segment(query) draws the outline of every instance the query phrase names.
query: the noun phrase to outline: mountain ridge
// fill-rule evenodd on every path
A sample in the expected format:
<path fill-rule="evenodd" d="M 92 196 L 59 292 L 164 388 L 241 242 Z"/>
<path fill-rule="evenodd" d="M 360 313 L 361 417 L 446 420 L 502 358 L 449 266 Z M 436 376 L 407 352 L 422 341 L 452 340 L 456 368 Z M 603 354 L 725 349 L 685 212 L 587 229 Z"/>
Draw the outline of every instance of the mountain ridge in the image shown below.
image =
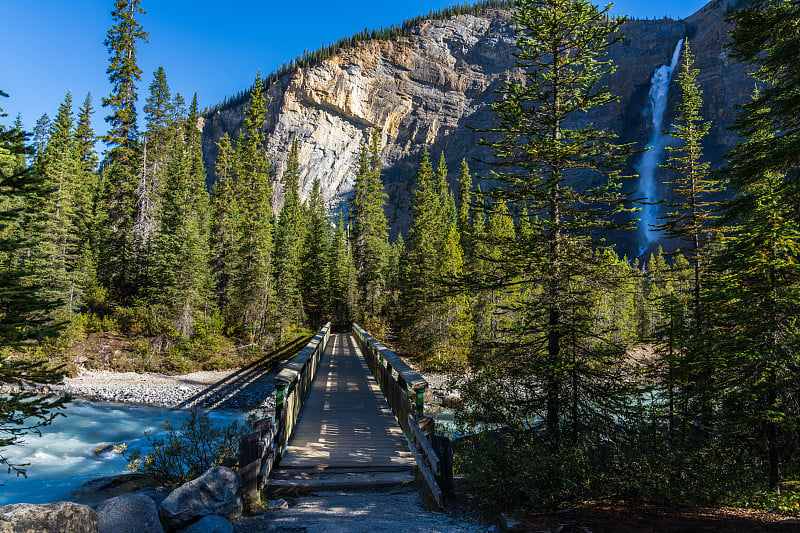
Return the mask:
<path fill-rule="evenodd" d="M 474 171 L 484 173 L 487 167 L 479 163 L 490 155 L 478 143 L 480 131 L 490 128 L 493 118 L 489 107 L 502 83 L 521 74 L 514 64 L 515 37 L 508 9 L 488 9 L 480 15 L 464 14 L 440 20 L 424 20 L 414 35 L 387 40 L 368 40 L 339 52 L 313 66 L 299 69 L 278 79 L 267 90 L 266 148 L 273 163 L 272 172 L 277 208 L 282 202 L 281 178 L 292 139 L 296 136 L 300 145 L 302 197 L 309 193 L 313 176 L 319 176 L 327 205 L 332 212 L 340 208 L 351 193 L 358 154 L 370 128 L 378 127 L 381 133 L 384 184 L 389 197 L 386 210 L 393 237 L 408 226 L 413 177 L 421 151 L 427 147 L 435 157 L 443 150 L 453 179 L 461 159 L 465 157 Z M 727 31 L 723 11 L 736 2 L 714 0 L 686 19 L 632 20 L 622 26 L 623 40 L 609 48 L 609 57 L 619 68 L 608 82 L 612 92 L 620 96 L 620 101 L 586 115 L 586 121 L 619 133 L 622 142 L 633 142 L 643 148 L 647 138 L 646 102 L 653 70 L 668 60 L 679 38 L 689 38 L 696 57 L 695 67 L 701 71 L 697 80 L 704 92 L 703 115 L 713 123 L 705 148 L 709 160 L 718 167 L 722 156 L 736 143 L 736 136 L 727 129 L 735 117 L 734 105 L 745 102 L 753 86 L 747 75 L 747 67 L 731 60 L 726 51 Z M 246 101 L 208 115 L 202 122 L 207 167 L 213 172 L 214 144 L 224 132 L 233 135 L 241 124 Z M 677 84 L 673 79 L 665 124 L 672 120 Z"/>

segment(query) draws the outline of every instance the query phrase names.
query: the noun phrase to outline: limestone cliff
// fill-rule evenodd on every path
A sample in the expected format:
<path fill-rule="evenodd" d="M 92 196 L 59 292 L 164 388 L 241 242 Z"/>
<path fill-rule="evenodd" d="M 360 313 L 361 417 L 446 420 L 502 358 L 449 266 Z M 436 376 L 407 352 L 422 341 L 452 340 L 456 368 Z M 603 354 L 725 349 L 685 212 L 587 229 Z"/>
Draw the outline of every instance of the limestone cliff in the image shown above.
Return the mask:
<path fill-rule="evenodd" d="M 382 135 L 385 188 L 390 197 L 387 214 L 393 235 L 407 227 L 412 178 L 422 149 L 427 146 L 436 160 L 443 149 L 454 180 L 461 158 L 466 158 L 473 170 L 481 171 L 480 131 L 494 124 L 489 106 L 502 82 L 518 74 L 514 65 L 515 38 L 508 11 L 489 11 L 481 16 L 465 15 L 423 22 L 414 36 L 387 41 L 368 41 L 313 66 L 283 77 L 268 89 L 267 148 L 271 156 L 278 204 L 282 195 L 280 180 L 293 136 L 300 141 L 301 187 L 307 194 L 314 176 L 319 177 L 328 206 L 334 210 L 350 195 L 359 151 L 371 128 L 378 128 Z M 744 66 L 731 61 L 725 48 L 727 37 L 723 16 L 727 3 L 716 0 L 685 20 L 630 21 L 623 26 L 624 39 L 611 48 L 610 57 L 619 68 L 608 84 L 621 101 L 592 113 L 585 119 L 617 132 L 624 141 L 645 144 L 648 131 L 644 110 L 654 69 L 668 61 L 678 39 L 689 38 L 705 95 L 705 117 L 715 122 L 706 149 L 715 162 L 735 143 L 735 137 L 726 128 L 734 117 L 733 105 L 744 102 L 752 88 Z M 214 159 L 216 141 L 225 131 L 232 135 L 242 123 L 244 104 L 215 112 L 205 120 L 204 143 L 208 164 Z M 672 120 L 672 105 L 668 106 L 665 124 Z M 674 81 L 670 97 L 674 101 L 677 86 Z"/>

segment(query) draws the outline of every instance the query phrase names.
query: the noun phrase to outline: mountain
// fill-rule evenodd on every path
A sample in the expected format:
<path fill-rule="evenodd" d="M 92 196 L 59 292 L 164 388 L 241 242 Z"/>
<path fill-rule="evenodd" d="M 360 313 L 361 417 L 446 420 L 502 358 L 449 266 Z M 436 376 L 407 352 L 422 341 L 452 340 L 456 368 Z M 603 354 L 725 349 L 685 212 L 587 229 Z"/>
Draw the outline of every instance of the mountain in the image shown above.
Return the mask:
<path fill-rule="evenodd" d="M 473 171 L 487 173 L 482 161 L 489 156 L 478 142 L 494 121 L 489 106 L 503 82 L 520 74 L 514 65 L 515 37 L 509 11 L 489 9 L 479 15 L 459 15 L 441 20 L 423 20 L 411 36 L 362 42 L 353 48 L 343 50 L 313 66 L 288 73 L 273 82 L 266 93 L 269 115 L 266 127 L 266 144 L 272 160 L 277 203 L 281 204 L 281 178 L 292 139 L 296 136 L 300 144 L 301 188 L 307 194 L 316 175 L 320 180 L 328 207 L 335 212 L 351 194 L 359 150 L 372 128 L 378 128 L 382 134 L 385 189 L 389 196 L 386 213 L 394 235 L 407 228 L 413 176 L 422 150 L 427 147 L 435 160 L 443 150 L 454 181 L 461 158 L 466 158 Z M 584 119 L 619 133 L 622 142 L 633 142 L 643 149 L 648 139 L 647 100 L 653 73 L 661 64 L 668 64 L 679 39 L 688 39 L 694 52 L 705 103 L 704 117 L 714 122 L 705 151 L 715 167 L 737 139 L 727 128 L 735 117 L 735 105 L 745 102 L 755 85 L 747 76 L 748 67 L 731 60 L 726 49 L 728 39 L 724 13 L 732 1 L 714 0 L 687 19 L 633 20 L 623 24 L 624 39 L 610 47 L 609 56 L 618 68 L 609 81 L 610 90 L 621 97 L 618 102 L 588 114 Z M 203 119 L 203 136 L 207 167 L 212 170 L 217 141 L 224 132 L 233 135 L 241 125 L 246 101 L 215 110 Z M 664 125 L 668 125 L 672 119 L 677 86 L 673 78 Z M 618 236 L 626 243 L 622 251 L 631 252 L 633 237 Z"/>

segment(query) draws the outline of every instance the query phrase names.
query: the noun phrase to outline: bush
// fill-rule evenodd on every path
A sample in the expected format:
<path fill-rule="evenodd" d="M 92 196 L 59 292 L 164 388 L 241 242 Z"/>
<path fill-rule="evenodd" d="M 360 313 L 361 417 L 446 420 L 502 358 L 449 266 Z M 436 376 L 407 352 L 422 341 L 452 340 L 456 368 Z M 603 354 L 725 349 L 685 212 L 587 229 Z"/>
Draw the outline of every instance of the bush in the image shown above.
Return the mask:
<path fill-rule="evenodd" d="M 128 469 L 132 471 L 146 474 L 165 487 L 172 488 L 198 477 L 211 467 L 218 466 L 233 467 L 237 465 L 238 441 L 244 433 L 244 427 L 235 422 L 225 427 L 213 427 L 208 415 L 193 408 L 188 418 L 178 431 L 168 423 L 164 424 L 166 435 L 162 438 L 153 437 L 150 433 L 144 433 L 151 447 L 144 455 L 139 450 L 128 453 L 122 449 L 123 454 L 129 462 Z"/>
<path fill-rule="evenodd" d="M 737 439 L 724 439 L 715 433 L 689 426 L 681 433 L 670 437 L 661 425 L 641 423 L 607 427 L 604 432 L 584 435 L 575 442 L 564 443 L 556 454 L 543 434 L 535 430 L 512 432 L 508 429 L 485 431 L 457 440 L 454 449 L 454 465 L 457 473 L 464 474 L 485 505 L 506 508 L 553 508 L 576 501 L 595 500 L 647 500 L 695 505 L 735 505 L 791 514 L 800 511 L 800 484 L 785 483 L 781 493 L 763 490 L 768 485 L 761 455 L 744 446 Z M 784 473 L 792 480 L 798 473 L 793 470 Z"/>

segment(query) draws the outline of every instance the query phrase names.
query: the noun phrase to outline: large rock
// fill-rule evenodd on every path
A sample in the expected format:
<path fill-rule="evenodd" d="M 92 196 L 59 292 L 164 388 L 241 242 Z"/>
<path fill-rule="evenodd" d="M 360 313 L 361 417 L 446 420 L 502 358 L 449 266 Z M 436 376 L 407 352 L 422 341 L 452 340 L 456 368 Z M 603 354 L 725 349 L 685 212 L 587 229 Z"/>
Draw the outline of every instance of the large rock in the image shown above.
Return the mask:
<path fill-rule="evenodd" d="M 162 502 L 159 510 L 162 522 L 167 530 L 176 530 L 187 526 L 206 516 L 213 515 L 222 516 L 232 521 L 238 518 L 241 514 L 243 502 L 242 497 L 242 479 L 236 471 L 230 468 L 222 467 L 216 467 L 209 470 L 200 477 L 177 488 Z"/>
<path fill-rule="evenodd" d="M 182 530 L 178 533 L 233 533 L 233 528 L 231 522 L 223 517 L 217 516 L 207 516 Z"/>
<path fill-rule="evenodd" d="M 95 511 L 88 506 L 69 502 L 58 502 L 47 504 L 38 505 L 22 503 L 0 507 L 0 533 L 98 533 L 98 517 Z"/>
<path fill-rule="evenodd" d="M 126 494 L 105 500 L 98 505 L 96 509 L 99 521 L 99 533 L 164 533 L 160 522 L 158 509 L 154 501 L 149 497 L 143 494 Z"/>

